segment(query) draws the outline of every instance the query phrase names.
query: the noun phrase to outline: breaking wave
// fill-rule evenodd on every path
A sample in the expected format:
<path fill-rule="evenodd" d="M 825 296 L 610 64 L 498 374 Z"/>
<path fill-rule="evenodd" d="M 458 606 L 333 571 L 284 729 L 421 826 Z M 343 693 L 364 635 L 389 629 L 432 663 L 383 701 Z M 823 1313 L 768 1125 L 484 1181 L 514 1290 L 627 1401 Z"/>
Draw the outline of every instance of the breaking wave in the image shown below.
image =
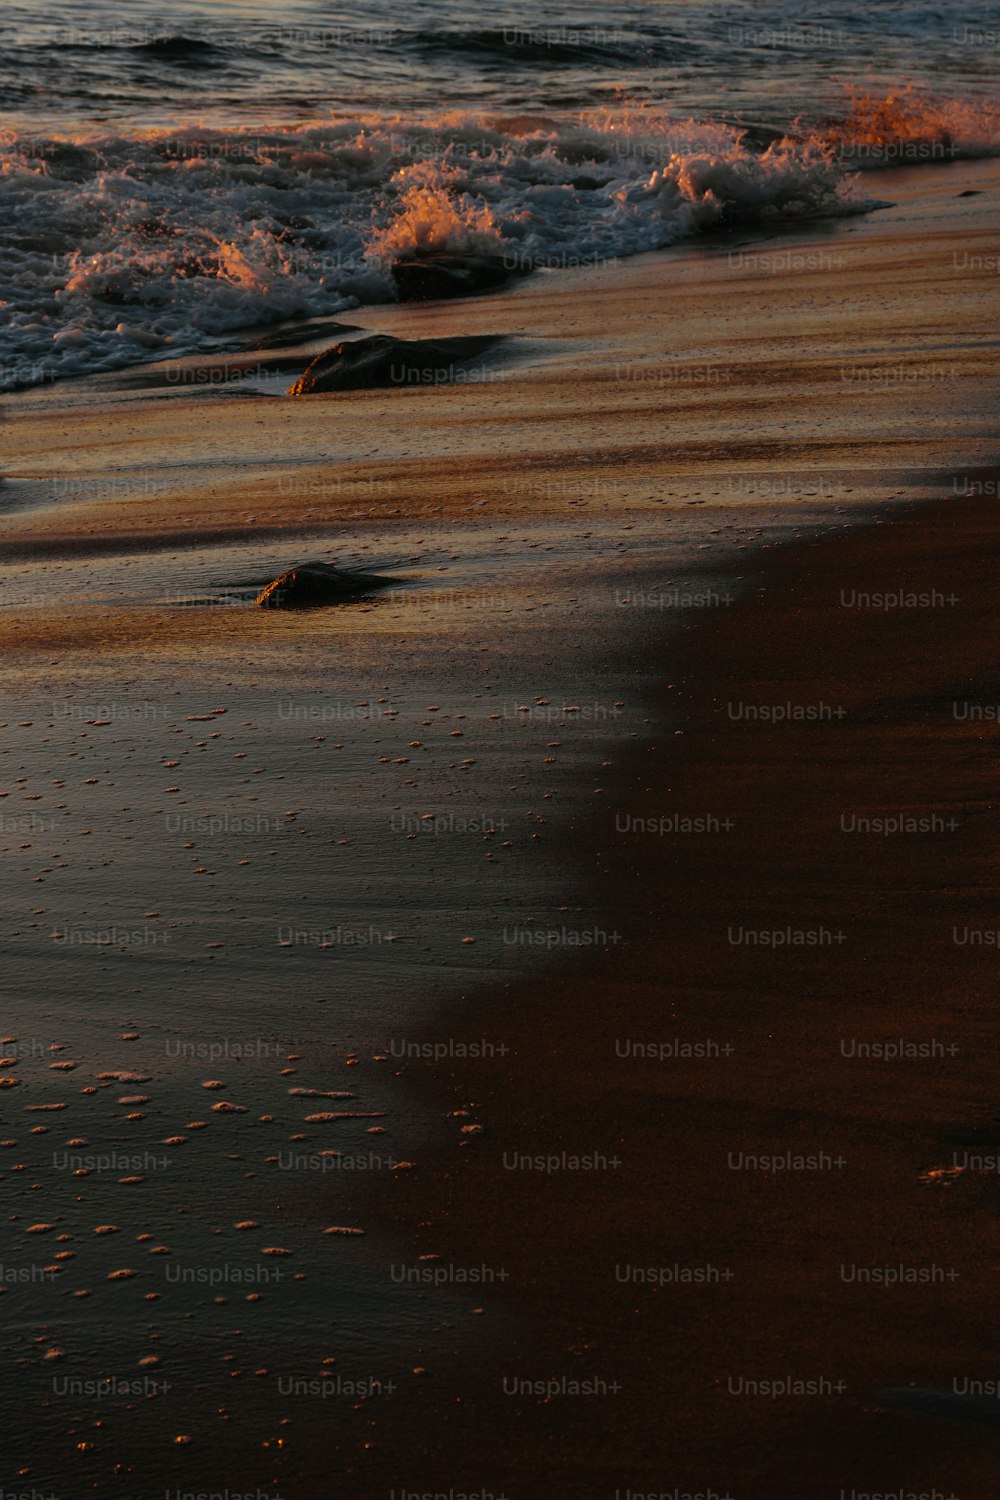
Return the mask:
<path fill-rule="evenodd" d="M 818 140 L 839 159 L 860 170 L 911 164 L 988 157 L 1000 154 L 1000 105 L 990 102 L 953 99 L 939 100 L 911 87 L 881 97 L 850 89 L 851 106 L 846 114 L 807 128 L 812 139 Z"/>
<path fill-rule="evenodd" d="M 719 225 L 857 213 L 872 205 L 844 165 L 879 164 L 891 143 L 936 141 L 967 155 L 996 151 L 1000 130 L 984 106 L 938 105 L 906 92 L 885 100 L 855 99 L 845 118 L 764 138 L 733 124 L 670 121 L 647 110 L 624 110 L 570 120 L 453 116 L 418 123 L 380 117 L 297 127 L 152 131 L 96 137 L 23 137 L 0 131 L 0 389 L 90 372 L 111 370 L 157 357 L 231 347 L 239 330 L 393 299 L 392 261 L 434 251 L 491 253 L 520 266 L 577 266 L 664 247 Z"/>

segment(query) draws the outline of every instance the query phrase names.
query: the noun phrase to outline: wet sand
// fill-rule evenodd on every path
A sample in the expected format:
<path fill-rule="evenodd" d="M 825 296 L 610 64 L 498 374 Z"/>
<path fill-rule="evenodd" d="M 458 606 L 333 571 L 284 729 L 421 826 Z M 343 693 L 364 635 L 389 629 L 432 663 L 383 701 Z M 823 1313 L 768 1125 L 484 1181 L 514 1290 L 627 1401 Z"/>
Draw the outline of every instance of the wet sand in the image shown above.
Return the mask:
<path fill-rule="evenodd" d="M 285 400 L 268 371 L 237 383 L 216 378 L 225 361 L 187 361 L 6 398 L 0 516 L 6 689 L 2 706 L 5 1000 L 4 1178 L 15 1229 L 3 1344 L 20 1377 L 15 1478 L 62 1493 L 224 1489 L 313 1496 L 335 1468 L 343 1494 L 424 1488 L 603 1494 L 635 1484 L 782 1494 L 768 1439 L 798 1483 L 827 1440 L 850 1433 L 861 1473 L 872 1431 L 902 1454 L 918 1426 L 897 1407 L 871 1417 L 874 1383 L 943 1380 L 904 1329 L 883 1374 L 858 1287 L 836 1284 L 837 1234 L 855 1238 L 857 1260 L 884 1252 L 883 1204 L 904 1215 L 892 1253 L 946 1257 L 955 1202 L 978 1243 L 980 1179 L 909 1188 L 950 1151 L 949 1131 L 981 1125 L 974 1064 L 935 1063 L 933 1096 L 914 1062 L 877 1090 L 836 1053 L 840 1025 L 901 1025 L 880 958 L 861 958 L 879 899 L 904 912 L 894 841 L 833 840 L 829 875 L 813 859 L 820 828 L 806 749 L 845 797 L 884 751 L 933 770 L 925 739 L 884 731 L 850 650 L 869 615 L 804 606 L 791 641 L 782 590 L 888 564 L 894 509 L 994 473 L 994 352 L 982 325 L 997 279 L 959 260 L 995 245 L 997 168 L 990 162 L 878 176 L 895 209 L 749 241 L 737 236 L 601 269 L 539 275 L 498 297 L 351 314 L 357 325 L 410 337 L 505 334 L 512 342 L 475 384 Z M 400 588 L 359 606 L 292 617 L 252 608 L 256 585 L 308 557 L 394 571 Z M 803 888 L 820 921 L 859 924 L 855 942 L 782 963 L 725 941 L 732 911 L 748 926 L 804 923 Z M 808 1410 L 716 1394 L 711 1382 L 799 1373 L 817 1344 L 851 1394 Z M 960 1281 L 920 1290 L 920 1322 L 892 1291 L 871 1291 L 934 1351 L 940 1308 L 956 1308 L 955 1359 L 973 1357 L 981 1301 L 972 1266 Z M 839 695 L 859 720 L 769 730 L 710 717 L 740 686 L 741 699 Z M 719 1151 L 833 1137 L 852 1169 L 780 1178 L 719 1168 Z M 513 1049 L 480 1068 L 455 1057 L 418 1088 L 407 1048 L 433 1041 L 432 1023 L 462 1041 L 466 1026 Z M 614 1037 L 704 1035 L 736 1049 L 705 1064 L 615 1060 Z M 531 1152 L 619 1149 L 622 1165 L 593 1174 L 506 1172 L 503 1147 Z M 732 1266 L 732 1280 L 657 1291 L 614 1282 L 622 1263 Z M 605 1400 L 497 1398 L 497 1381 L 580 1375 L 625 1386 Z M 660 817 L 672 808 L 735 823 L 713 838 L 621 834 L 614 815 Z M 914 987 L 912 1029 L 975 1014 L 961 980 Z M 957 669 L 960 610 L 888 613 L 886 629 L 920 628 Z M 830 1278 L 788 1272 L 802 1219 L 829 1226 Z M 410 1276 L 420 1254 L 489 1268 L 480 1282 Z M 65 1151 L 150 1153 L 145 1169 L 59 1166 Z M 172 1390 L 93 1392 L 87 1379 L 127 1380 L 155 1367 Z M 949 1431 L 982 1443 L 965 1425 L 919 1429 L 950 1464 Z M 928 835 L 934 889 L 951 845 Z M 240 1275 L 275 1273 L 251 1304 Z M 947 566 L 973 578 L 959 532 Z M 191 1277 L 171 1280 L 166 1249 Z"/>
<path fill-rule="evenodd" d="M 995 493 L 986 502 L 954 499 L 843 538 L 795 545 L 775 556 L 756 595 L 695 630 L 673 659 L 661 720 L 672 724 L 625 777 L 612 779 L 574 840 L 594 896 L 567 924 L 581 931 L 595 917 L 620 940 L 538 984 L 501 987 L 450 1018 L 442 1049 L 484 1038 L 507 1055 L 407 1065 L 407 1076 L 444 1110 L 467 1107 L 483 1133 L 395 1189 L 387 1203 L 414 1260 L 431 1252 L 446 1266 L 492 1268 L 488 1299 L 508 1337 L 442 1378 L 425 1410 L 427 1460 L 414 1487 L 442 1487 L 471 1472 L 514 1495 L 680 1492 L 759 1497 L 909 1490 L 985 1494 L 997 1455 L 996 1400 L 968 1398 L 964 1382 L 995 1379 L 995 1346 L 989 1316 L 997 1254 L 995 1175 L 1000 1126 L 995 1075 L 996 917 L 997 521 Z M 512 1381 L 598 1381 L 596 1395 L 514 1395 Z M 850 606 L 843 599 L 901 589 L 936 603 L 892 609 Z M 801 1394 L 748 1394 L 744 1382 L 805 1381 Z M 786 722 L 750 721 L 748 705 L 790 706 Z M 904 819 L 901 832 L 855 831 L 864 818 Z M 784 947 L 755 946 L 760 933 L 786 934 Z M 840 718 L 797 718 L 823 705 Z M 575 1170 L 566 1155 L 597 1160 Z"/>

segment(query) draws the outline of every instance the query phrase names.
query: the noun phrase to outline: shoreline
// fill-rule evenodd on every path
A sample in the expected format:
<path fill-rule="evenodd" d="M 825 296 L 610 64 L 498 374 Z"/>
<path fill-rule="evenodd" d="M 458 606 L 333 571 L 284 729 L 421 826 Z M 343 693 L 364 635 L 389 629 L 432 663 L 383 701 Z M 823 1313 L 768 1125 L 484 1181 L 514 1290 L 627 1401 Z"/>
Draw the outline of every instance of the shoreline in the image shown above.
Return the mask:
<path fill-rule="evenodd" d="M 744 1498 L 880 1490 L 903 1477 L 917 1489 L 976 1494 L 996 1457 L 996 1433 L 950 1379 L 989 1374 L 991 1343 L 980 1318 L 996 1253 L 989 1182 L 973 1168 L 936 1178 L 961 1140 L 987 1150 L 996 1102 L 989 1045 L 995 949 L 941 947 L 946 926 L 982 920 L 983 894 L 964 889 L 960 871 L 988 869 L 996 814 L 983 722 L 938 713 L 948 683 L 959 698 L 995 676 L 1000 598 L 995 501 L 907 507 L 888 523 L 775 550 L 758 593 L 690 633 L 673 670 L 677 693 L 662 698 L 684 733 L 664 733 L 607 799 L 648 826 L 665 813 L 716 815 L 732 829 L 626 843 L 603 812 L 574 831 L 574 849 L 594 892 L 585 919 L 622 929 L 624 942 L 537 979 L 479 991 L 427 1033 L 440 1058 L 408 1061 L 402 1075 L 430 1113 L 468 1107 L 483 1133 L 432 1156 L 415 1177 L 378 1193 L 378 1212 L 412 1258 L 495 1271 L 478 1297 L 500 1330 L 495 1351 L 438 1350 L 420 1408 L 421 1486 L 453 1485 L 499 1427 L 508 1441 L 487 1482 L 529 1500 L 570 1479 L 577 1494 L 712 1488 Z M 836 600 L 845 575 L 874 590 L 903 575 L 917 593 L 959 592 L 945 623 L 933 608 L 853 612 Z M 846 717 L 728 723 L 721 705 L 727 690 L 772 703 L 801 703 L 806 687 Z M 867 797 L 869 812 L 902 810 L 930 826 L 909 836 L 851 839 L 837 815 Z M 860 1287 L 865 1267 L 910 1270 L 900 1289 Z M 539 1395 L 547 1379 L 605 1381 L 589 1401 L 564 1390 Z M 776 940 L 761 947 L 731 941 L 731 920 Z M 760 1400 L 742 1403 L 730 1386 L 761 1384 Z M 634 1041 L 639 1054 L 616 1051 L 615 1031 Z M 837 1051 L 837 1032 L 870 1051 Z M 804 1389 L 768 1395 L 786 1376 Z M 909 1040 L 896 1060 L 885 1039 Z M 920 936 L 932 912 L 942 931 Z M 540 1385 L 509 1395 L 512 1379 Z"/>

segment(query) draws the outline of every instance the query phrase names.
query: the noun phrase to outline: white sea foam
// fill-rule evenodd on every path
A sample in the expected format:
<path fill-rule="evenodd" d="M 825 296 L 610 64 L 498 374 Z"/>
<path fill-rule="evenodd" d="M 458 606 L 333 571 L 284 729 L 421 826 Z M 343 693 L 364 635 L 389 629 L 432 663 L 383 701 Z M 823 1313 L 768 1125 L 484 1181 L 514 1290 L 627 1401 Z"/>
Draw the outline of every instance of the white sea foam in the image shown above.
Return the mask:
<path fill-rule="evenodd" d="M 458 115 L 418 124 L 383 117 L 291 128 L 229 132 L 203 128 L 72 139 L 17 138 L 0 141 L 0 242 L 4 251 L 0 298 L 0 389 L 125 366 L 152 358 L 233 346 L 237 331 L 294 318 L 316 316 L 395 297 L 390 264 L 402 255 L 438 250 L 492 252 L 514 265 L 575 266 L 660 248 L 724 222 L 845 214 L 867 206 L 829 141 L 801 135 L 757 149 L 735 128 L 624 112 L 565 122 L 526 117 L 486 122 Z"/>

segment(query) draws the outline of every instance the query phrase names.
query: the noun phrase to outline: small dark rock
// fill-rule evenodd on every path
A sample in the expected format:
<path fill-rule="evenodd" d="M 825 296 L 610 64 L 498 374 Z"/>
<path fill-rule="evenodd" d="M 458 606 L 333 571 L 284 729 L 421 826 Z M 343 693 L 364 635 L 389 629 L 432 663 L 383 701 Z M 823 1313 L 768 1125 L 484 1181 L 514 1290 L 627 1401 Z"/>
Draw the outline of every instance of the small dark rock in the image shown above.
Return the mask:
<path fill-rule="evenodd" d="M 322 562 L 311 562 L 293 567 L 268 584 L 256 598 L 255 603 L 262 608 L 304 609 L 336 604 L 361 597 L 375 589 L 386 587 L 397 581 L 385 576 L 338 568 Z"/>
<path fill-rule="evenodd" d="M 375 335 L 365 338 L 336 344 L 313 360 L 299 380 L 290 387 L 288 394 L 297 396 L 320 393 L 382 387 L 448 383 L 462 364 L 495 345 L 499 340 L 491 336 L 463 337 L 435 340 L 404 340 L 386 335 Z"/>
<path fill-rule="evenodd" d="M 435 255 L 399 261 L 394 264 L 392 271 L 399 299 L 404 302 L 436 300 L 467 296 L 494 289 L 506 283 L 519 269 L 510 257 L 482 255 Z"/>

